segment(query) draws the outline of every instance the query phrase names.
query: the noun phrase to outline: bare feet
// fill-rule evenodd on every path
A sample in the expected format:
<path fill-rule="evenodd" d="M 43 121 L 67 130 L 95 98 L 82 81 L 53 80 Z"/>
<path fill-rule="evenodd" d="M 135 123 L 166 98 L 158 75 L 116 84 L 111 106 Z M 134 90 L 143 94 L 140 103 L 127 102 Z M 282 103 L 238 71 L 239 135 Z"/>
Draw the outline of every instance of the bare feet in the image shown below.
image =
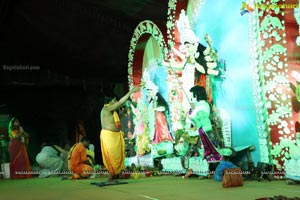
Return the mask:
<path fill-rule="evenodd" d="M 75 172 L 71 178 L 73 180 L 80 179 L 82 177 L 78 174 L 76 173 Z"/>
<path fill-rule="evenodd" d="M 109 175 L 107 182 L 115 182 L 119 181 L 117 180 L 119 177 L 119 175 L 114 175 L 114 176 L 110 174 Z"/>
<path fill-rule="evenodd" d="M 191 170 L 190 168 L 184 177 L 185 179 L 190 177 L 191 176 L 193 172 L 192 169 Z"/>

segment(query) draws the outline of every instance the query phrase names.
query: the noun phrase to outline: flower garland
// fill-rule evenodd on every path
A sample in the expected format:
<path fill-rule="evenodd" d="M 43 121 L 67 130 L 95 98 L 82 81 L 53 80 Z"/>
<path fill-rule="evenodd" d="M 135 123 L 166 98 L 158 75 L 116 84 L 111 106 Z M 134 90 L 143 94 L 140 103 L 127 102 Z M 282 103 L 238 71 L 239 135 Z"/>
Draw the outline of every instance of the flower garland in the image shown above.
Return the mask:
<path fill-rule="evenodd" d="M 256 116 L 256 123 L 257 127 L 261 162 L 269 163 L 270 157 L 268 145 L 269 139 L 269 132 L 267 124 L 267 115 L 264 114 L 267 113 L 266 103 L 264 100 L 263 87 L 262 70 L 260 70 L 258 61 L 260 52 L 259 49 L 259 23 L 257 18 L 258 16 L 257 9 L 255 9 L 253 14 L 249 15 L 248 21 L 249 25 L 249 47 L 250 65 L 253 70 L 252 73 L 252 80 L 253 96 L 255 108 Z M 253 0 L 248 3 L 254 5 L 255 0 Z"/>
<path fill-rule="evenodd" d="M 141 36 L 145 34 L 149 34 L 153 37 L 155 38 L 159 45 L 159 46 L 163 53 L 164 57 L 166 57 L 168 50 L 167 52 L 167 47 L 163 34 L 159 28 L 156 24 L 149 20 L 145 20 L 145 21 L 140 22 L 134 31 L 133 36 L 130 42 L 130 46 L 128 56 L 128 84 L 131 89 L 133 86 L 133 67 L 134 55 L 136 48 L 136 46 Z"/>
<path fill-rule="evenodd" d="M 168 13 L 167 11 L 168 16 L 167 23 L 166 22 L 167 30 L 167 34 L 168 46 L 170 49 L 174 46 L 175 40 L 175 23 L 176 19 L 175 18 L 176 10 L 177 0 L 169 0 L 168 7 Z"/>

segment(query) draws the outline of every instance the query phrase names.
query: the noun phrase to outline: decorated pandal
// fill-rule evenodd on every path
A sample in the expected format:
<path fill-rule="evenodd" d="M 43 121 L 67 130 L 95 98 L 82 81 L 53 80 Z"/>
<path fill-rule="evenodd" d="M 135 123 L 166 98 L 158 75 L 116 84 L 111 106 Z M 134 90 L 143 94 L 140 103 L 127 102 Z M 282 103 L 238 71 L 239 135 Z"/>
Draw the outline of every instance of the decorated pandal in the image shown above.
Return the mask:
<path fill-rule="evenodd" d="M 209 2 L 204 0 L 188 1 L 169 0 L 168 19 L 166 25 L 160 22 L 142 21 L 136 28 L 132 38 L 129 52 L 128 73 L 129 87 L 142 84 L 142 89 L 133 95 L 130 102 L 126 103 L 126 113 L 122 116 L 125 126 L 124 130 L 126 138 L 126 154 L 125 167 L 130 165 L 154 167 L 161 166 L 163 172 L 185 172 L 191 168 L 195 174 L 205 175 L 209 173 L 210 163 L 219 163 L 223 155 L 242 154 L 234 160 L 239 163 L 246 158 L 248 162 L 256 162 L 270 163 L 279 174 L 285 172 L 287 176 L 300 177 L 300 171 L 295 171 L 300 165 L 300 152 L 296 137 L 299 131 L 299 114 L 292 109 L 291 99 L 297 96 L 297 86 L 292 92 L 289 83 L 300 84 L 299 80 L 287 79 L 289 73 L 295 77 L 299 76 L 299 64 L 287 61 L 287 44 L 286 39 L 277 37 L 275 44 L 272 38 L 277 32 L 285 36 L 284 22 L 280 26 L 275 24 L 279 19 L 276 12 L 262 13 L 259 18 L 255 17 L 259 14 L 253 12 L 246 24 L 236 24 L 236 28 L 244 27 L 248 36 L 246 41 L 237 38 L 245 38 L 243 34 L 228 31 L 228 27 L 218 28 L 223 34 L 211 32 L 212 27 L 208 26 L 203 21 L 212 19 L 213 11 L 209 12 L 206 8 L 212 8 L 213 1 Z M 189 90 L 195 86 L 203 87 L 207 96 L 207 101 L 197 101 Z M 269 30 L 273 30 L 273 35 L 266 36 L 264 20 L 270 20 Z M 202 120 L 200 128 L 192 118 L 196 116 Z M 259 35 L 266 40 L 270 39 L 272 42 L 262 44 Z M 216 26 L 223 26 L 217 22 L 211 21 Z M 241 7 L 232 3 L 231 8 Z M 222 46 L 228 40 L 233 43 Z M 232 49 L 238 45 L 242 49 Z M 241 54 L 242 60 L 238 55 L 232 56 L 232 54 Z M 232 17 L 228 11 L 226 17 Z M 265 55 L 264 51 L 271 55 Z M 243 71 L 239 67 L 244 66 Z M 220 41 L 220 38 L 227 40 Z M 257 24 L 258 28 L 252 24 Z"/>

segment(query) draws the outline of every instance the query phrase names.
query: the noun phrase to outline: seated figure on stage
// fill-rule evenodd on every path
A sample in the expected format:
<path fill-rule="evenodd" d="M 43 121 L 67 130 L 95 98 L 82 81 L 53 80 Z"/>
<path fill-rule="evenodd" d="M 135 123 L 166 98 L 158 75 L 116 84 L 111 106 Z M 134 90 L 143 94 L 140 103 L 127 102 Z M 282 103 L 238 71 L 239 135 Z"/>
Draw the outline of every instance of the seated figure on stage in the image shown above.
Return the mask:
<path fill-rule="evenodd" d="M 88 178 L 93 172 L 93 167 L 91 166 L 87 156 L 87 149 L 90 143 L 89 139 L 84 136 L 85 137 L 82 137 L 80 142 L 75 144 L 70 150 L 68 167 L 70 171 L 74 172 L 73 173 L 72 179 Z"/>
<path fill-rule="evenodd" d="M 67 157 L 65 156 L 69 153 L 58 145 L 52 145 L 45 141 L 41 146 L 42 147 L 41 151 L 37 154 L 36 159 L 36 161 L 41 168 L 40 175 L 39 173 L 39 178 L 44 178 L 48 177 L 52 175 L 56 175 L 58 173 L 63 170 L 64 165 L 64 161 L 62 157 Z M 60 155 L 63 154 L 63 156 Z"/>

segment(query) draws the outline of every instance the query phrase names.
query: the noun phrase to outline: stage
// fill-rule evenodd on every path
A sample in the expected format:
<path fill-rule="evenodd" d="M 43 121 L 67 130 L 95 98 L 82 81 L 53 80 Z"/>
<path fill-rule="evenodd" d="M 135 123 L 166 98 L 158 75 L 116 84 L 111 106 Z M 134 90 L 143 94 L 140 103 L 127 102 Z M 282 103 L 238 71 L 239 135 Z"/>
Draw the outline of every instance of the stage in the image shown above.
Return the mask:
<path fill-rule="evenodd" d="M 256 181 L 244 181 L 244 186 L 233 188 L 222 188 L 221 182 L 217 182 L 212 179 L 207 179 L 201 180 L 195 177 L 184 179 L 180 177 L 171 175 L 167 175 L 152 177 L 143 177 L 136 179 L 132 178 L 121 180 L 128 182 L 128 184 L 103 187 L 98 187 L 89 183 L 106 181 L 105 175 L 98 175 L 96 179 L 76 180 L 61 180 L 60 177 L 54 177 L 42 179 L 37 178 L 18 180 L 0 179 L 1 199 L 11 200 L 21 198 L 24 200 L 45 200 L 62 199 L 66 200 L 81 199 L 101 199 L 122 200 L 120 199 L 140 200 L 144 199 L 161 200 L 187 199 L 192 200 L 206 199 L 241 200 L 239 199 L 252 200 L 264 197 L 273 197 L 276 195 L 284 195 L 290 198 L 300 196 L 299 185 L 287 185 L 284 180 L 272 180 L 271 182 L 264 180 L 260 182 Z"/>

